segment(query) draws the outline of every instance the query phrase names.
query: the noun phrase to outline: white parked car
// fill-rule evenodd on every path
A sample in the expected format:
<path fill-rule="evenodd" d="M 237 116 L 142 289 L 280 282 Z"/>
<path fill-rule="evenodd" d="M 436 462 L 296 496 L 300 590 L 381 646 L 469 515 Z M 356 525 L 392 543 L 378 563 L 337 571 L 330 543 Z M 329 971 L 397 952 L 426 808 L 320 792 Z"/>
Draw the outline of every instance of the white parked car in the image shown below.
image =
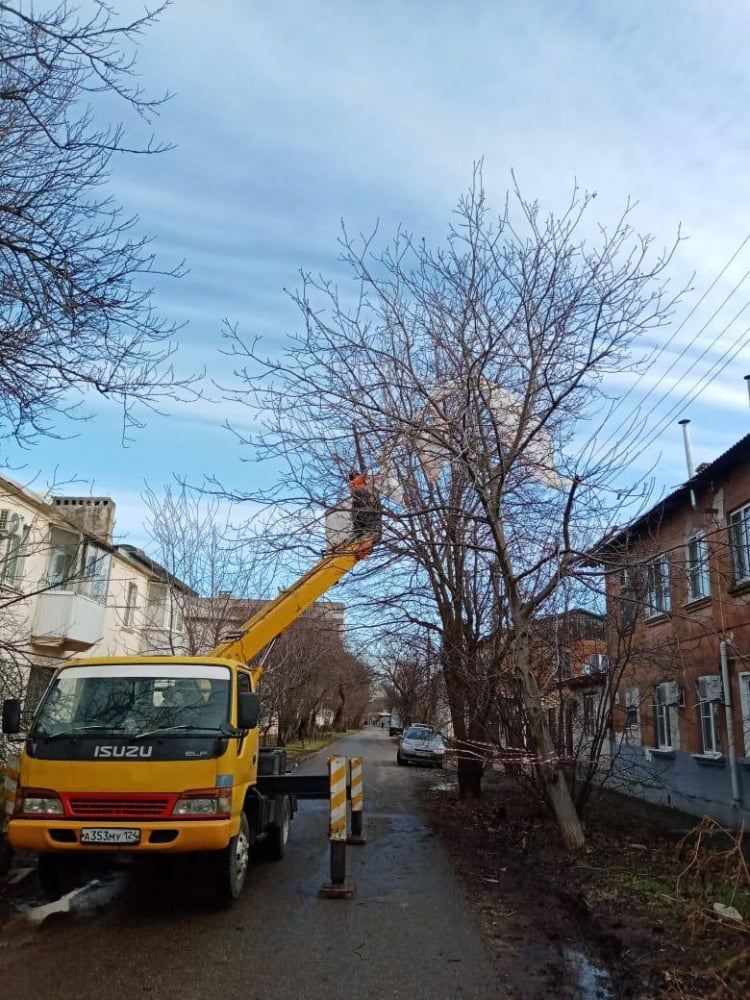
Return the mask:
<path fill-rule="evenodd" d="M 440 733 L 431 727 L 424 725 L 411 725 L 404 732 L 400 740 L 397 755 L 397 764 L 404 765 L 412 763 L 422 764 L 439 768 L 443 766 L 446 750 L 446 746 Z"/>

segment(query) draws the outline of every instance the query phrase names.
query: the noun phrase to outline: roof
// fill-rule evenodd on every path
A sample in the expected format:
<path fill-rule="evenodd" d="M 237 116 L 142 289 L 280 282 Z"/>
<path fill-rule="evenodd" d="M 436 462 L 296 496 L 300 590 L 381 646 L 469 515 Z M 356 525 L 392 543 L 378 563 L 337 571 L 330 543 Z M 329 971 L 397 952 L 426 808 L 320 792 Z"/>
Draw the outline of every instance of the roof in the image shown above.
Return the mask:
<path fill-rule="evenodd" d="M 192 596 L 198 596 L 197 592 L 167 570 L 138 547 L 126 544 L 115 544 L 113 547 L 115 551 L 138 563 L 161 581 L 165 581 L 179 590 Z"/>
<path fill-rule="evenodd" d="M 716 482 L 741 464 L 750 462 L 750 434 L 747 434 L 710 463 L 700 465 L 694 476 L 679 486 L 630 524 L 618 529 L 612 534 L 601 540 L 594 548 L 592 554 L 604 553 L 614 548 L 618 548 L 629 540 L 649 530 L 691 501 L 691 493 L 715 486 Z"/>

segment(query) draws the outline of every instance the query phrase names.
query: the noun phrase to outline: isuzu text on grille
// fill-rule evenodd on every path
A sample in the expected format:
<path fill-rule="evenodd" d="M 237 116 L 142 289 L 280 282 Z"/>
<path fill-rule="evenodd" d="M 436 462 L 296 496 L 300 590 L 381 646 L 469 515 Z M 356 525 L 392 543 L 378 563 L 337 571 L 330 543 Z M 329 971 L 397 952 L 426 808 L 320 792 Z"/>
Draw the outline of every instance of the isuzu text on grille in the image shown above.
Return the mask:
<path fill-rule="evenodd" d="M 153 746 L 138 746 L 140 745 L 129 746 L 97 745 L 94 749 L 94 756 L 104 758 L 148 758 L 152 756 Z"/>

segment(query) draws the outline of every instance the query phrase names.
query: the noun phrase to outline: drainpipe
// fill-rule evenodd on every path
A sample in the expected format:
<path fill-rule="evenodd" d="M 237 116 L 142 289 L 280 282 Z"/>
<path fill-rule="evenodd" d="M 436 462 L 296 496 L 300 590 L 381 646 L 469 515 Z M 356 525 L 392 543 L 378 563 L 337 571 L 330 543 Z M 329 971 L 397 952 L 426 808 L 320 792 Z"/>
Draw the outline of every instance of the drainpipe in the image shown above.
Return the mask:
<path fill-rule="evenodd" d="M 734 738 L 734 726 L 733 721 L 727 643 L 724 639 L 720 641 L 720 656 L 723 693 L 723 702 L 725 710 L 728 749 L 727 753 L 729 764 L 733 806 L 737 808 L 741 805 L 741 800 L 737 770 L 736 752 Z"/>

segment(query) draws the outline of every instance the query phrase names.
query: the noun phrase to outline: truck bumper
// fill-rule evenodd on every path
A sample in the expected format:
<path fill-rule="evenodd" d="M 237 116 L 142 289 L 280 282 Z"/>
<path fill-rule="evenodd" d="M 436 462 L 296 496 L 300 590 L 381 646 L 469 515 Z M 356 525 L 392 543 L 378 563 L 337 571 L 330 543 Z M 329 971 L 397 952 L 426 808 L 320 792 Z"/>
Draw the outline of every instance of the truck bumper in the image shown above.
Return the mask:
<path fill-rule="evenodd" d="M 47 819 L 43 820 L 11 818 L 8 827 L 8 838 L 14 849 L 45 853 L 62 851 L 81 853 L 179 853 L 220 850 L 226 847 L 239 826 L 239 819 L 199 820 L 174 822 L 146 823 L 126 821 L 103 824 L 95 821 L 84 822 Z M 113 844 L 109 843 L 81 843 L 82 829 L 91 830 L 125 829 L 140 831 L 138 843 Z"/>

